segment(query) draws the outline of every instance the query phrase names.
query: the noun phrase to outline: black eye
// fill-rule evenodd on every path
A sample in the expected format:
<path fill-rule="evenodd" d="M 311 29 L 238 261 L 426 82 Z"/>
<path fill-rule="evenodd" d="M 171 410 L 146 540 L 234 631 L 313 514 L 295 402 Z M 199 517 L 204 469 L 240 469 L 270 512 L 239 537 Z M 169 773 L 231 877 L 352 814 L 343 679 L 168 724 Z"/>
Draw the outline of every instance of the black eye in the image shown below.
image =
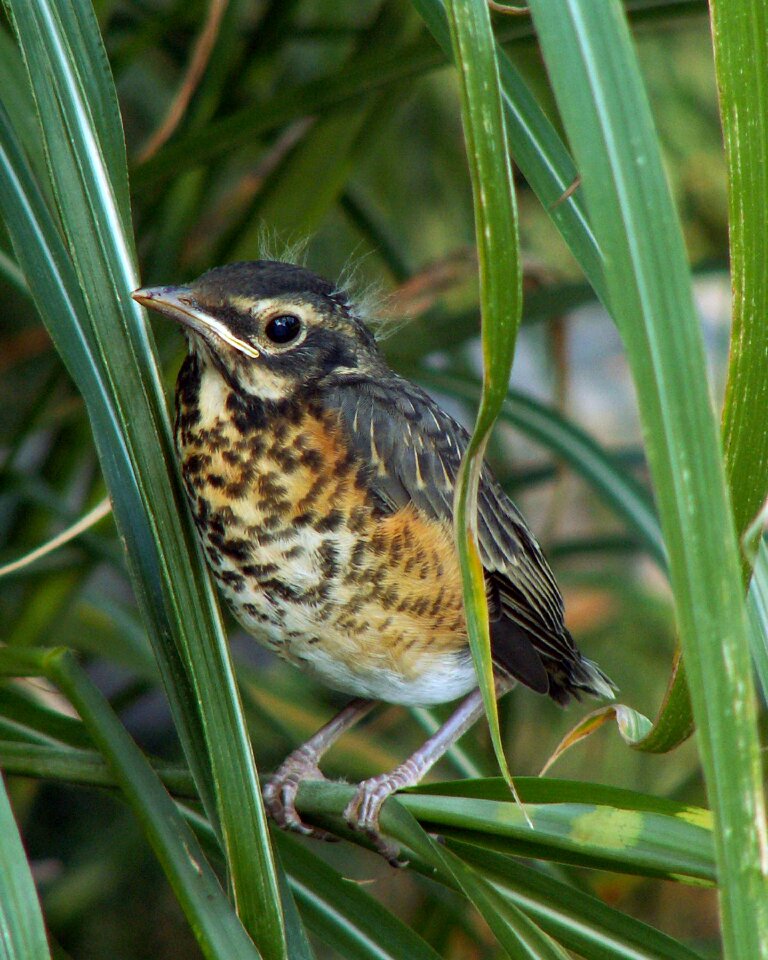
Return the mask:
<path fill-rule="evenodd" d="M 264 328 L 264 332 L 268 339 L 277 344 L 283 344 L 288 343 L 297 337 L 301 329 L 301 320 L 297 316 L 289 314 L 285 314 L 274 317 L 268 321 Z"/>

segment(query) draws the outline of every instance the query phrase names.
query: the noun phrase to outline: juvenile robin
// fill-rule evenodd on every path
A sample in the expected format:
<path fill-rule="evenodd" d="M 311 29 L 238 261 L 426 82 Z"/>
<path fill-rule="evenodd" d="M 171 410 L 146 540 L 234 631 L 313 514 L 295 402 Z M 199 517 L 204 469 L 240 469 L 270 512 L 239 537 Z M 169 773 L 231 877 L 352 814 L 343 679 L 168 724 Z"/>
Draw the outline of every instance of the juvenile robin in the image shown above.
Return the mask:
<path fill-rule="evenodd" d="M 414 785 L 483 712 L 467 636 L 458 561 L 452 534 L 453 489 L 469 434 L 421 389 L 389 369 L 351 296 L 308 270 L 289 263 L 261 260 L 215 268 L 188 285 L 138 289 L 134 299 L 181 324 L 190 346 L 177 380 L 175 436 L 184 485 L 210 568 L 239 622 L 256 640 L 327 685 L 357 698 L 283 763 L 264 788 L 265 807 L 279 825 L 308 835 L 328 836 L 301 821 L 294 803 L 301 780 L 323 778 L 318 766 L 322 753 L 378 701 L 417 707 L 447 702 L 469 694 L 448 721 L 396 770 L 362 782 L 344 814 L 349 825 L 365 832 L 391 861 L 398 851 L 378 833 L 381 805 L 395 790 Z M 580 654 L 564 624 L 563 600 L 550 568 L 519 511 L 484 466 L 478 497 L 478 537 L 486 579 L 492 649 L 499 694 L 518 681 L 564 705 L 582 692 L 611 699 L 613 685 L 598 667 Z"/>

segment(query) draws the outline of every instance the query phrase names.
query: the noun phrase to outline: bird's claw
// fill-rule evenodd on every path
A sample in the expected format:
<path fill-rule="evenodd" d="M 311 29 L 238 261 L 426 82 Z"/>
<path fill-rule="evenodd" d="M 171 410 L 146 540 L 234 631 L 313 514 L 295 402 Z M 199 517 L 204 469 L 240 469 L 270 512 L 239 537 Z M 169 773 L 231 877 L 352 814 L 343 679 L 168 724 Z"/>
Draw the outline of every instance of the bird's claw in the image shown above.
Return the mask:
<path fill-rule="evenodd" d="M 395 792 L 403 786 L 402 780 L 392 774 L 384 774 L 361 782 L 354 796 L 345 809 L 343 816 L 348 826 L 354 830 L 365 834 L 377 851 L 394 867 L 405 867 L 409 861 L 400 859 L 400 848 L 382 835 L 379 825 L 379 819 L 384 802 Z"/>
<path fill-rule="evenodd" d="M 336 842 L 338 838 L 323 829 L 307 824 L 300 817 L 295 806 L 299 785 L 306 780 L 322 780 L 326 779 L 314 760 L 297 752 L 288 757 L 263 786 L 262 795 L 266 811 L 279 827 L 306 836 L 327 841 Z"/>

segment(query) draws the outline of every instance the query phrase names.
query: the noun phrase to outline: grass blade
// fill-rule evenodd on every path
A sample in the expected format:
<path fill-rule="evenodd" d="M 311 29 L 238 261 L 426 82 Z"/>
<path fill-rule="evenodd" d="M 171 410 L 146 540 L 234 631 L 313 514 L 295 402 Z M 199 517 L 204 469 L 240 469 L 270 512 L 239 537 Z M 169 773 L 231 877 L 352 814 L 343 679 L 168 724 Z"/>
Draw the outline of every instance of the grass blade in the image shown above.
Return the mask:
<path fill-rule="evenodd" d="M 49 168 L 72 260 L 86 298 L 62 317 L 51 310 L 51 304 L 35 296 L 39 308 L 57 338 L 85 375 L 78 381 L 91 411 L 106 398 L 109 423 L 95 417 L 93 429 L 105 428 L 100 445 L 102 465 L 110 487 L 116 519 L 128 547 L 137 594 L 156 649 L 195 774 L 212 819 L 219 813 L 236 907 L 266 956 L 285 957 L 280 899 L 257 776 L 234 677 L 213 594 L 180 496 L 157 368 L 141 313 L 130 303 L 129 291 L 138 285 L 130 236 L 123 229 L 125 213 L 120 183 L 126 177 L 122 141 L 117 149 L 109 94 L 94 95 L 91 85 L 112 86 L 93 11 L 81 4 L 76 14 L 68 3 L 42 2 L 33 6 L 12 0 L 10 7 L 33 87 L 49 160 Z M 38 241 L 36 251 L 26 250 L 28 280 L 47 256 Z"/>
<path fill-rule="evenodd" d="M 399 921 L 354 881 L 348 880 L 288 835 L 282 832 L 277 838 L 279 853 L 298 903 L 307 920 L 308 924 L 323 941 L 348 960 L 399 960 L 406 957 L 410 960 L 439 960 L 438 956 L 424 940 Z"/>
<path fill-rule="evenodd" d="M 579 0 L 568 0 L 556 9 L 542 0 L 533 0 L 532 11 L 561 112 L 582 173 L 592 223 L 602 248 L 610 253 L 611 270 L 607 276 L 610 306 L 623 336 L 636 385 L 658 505 L 668 550 L 676 610 L 708 789 L 717 826 L 715 836 L 722 895 L 723 932 L 726 957 L 760 956 L 768 940 L 768 899 L 763 865 L 768 859 L 755 710 L 738 554 L 721 459 L 719 440 L 707 390 L 703 345 L 693 305 L 680 227 L 672 207 L 654 129 L 627 26 L 618 3 L 595 5 Z"/>
<path fill-rule="evenodd" d="M 61 649 L 48 651 L 28 650 L 18 653 L 5 649 L 0 652 L 0 671 L 7 676 L 26 671 L 45 676 L 59 687 L 78 711 L 122 792 L 138 819 L 162 866 L 191 925 L 205 956 L 211 960 L 256 960 L 259 954 L 228 901 L 196 840 L 157 777 L 106 701 L 69 652 Z"/>
<path fill-rule="evenodd" d="M 418 819 L 426 829 L 482 847 L 516 856 L 570 863 L 580 866 L 681 881 L 713 883 L 716 878 L 710 813 L 647 795 L 584 783 L 533 778 L 515 778 L 525 810 L 510 798 L 507 784 L 500 778 L 485 780 L 432 784 L 398 794 L 397 803 L 383 807 L 382 825 L 388 833 L 420 855 L 422 847 L 410 847 L 410 841 L 386 828 L 386 812 L 397 805 Z M 355 788 L 344 784 L 303 782 L 299 790 L 297 810 L 346 837 L 351 835 L 343 826 L 342 813 Z M 533 826 L 525 819 L 527 810 Z"/>
<path fill-rule="evenodd" d="M 768 90 L 764 81 L 768 71 L 768 12 L 763 2 L 734 3 L 730 0 L 712 0 L 711 9 L 716 71 L 728 171 L 730 259 L 733 300 L 731 343 L 723 422 L 726 471 L 729 480 L 737 532 L 741 535 L 768 495 L 768 381 L 768 244 L 765 228 L 768 208 Z M 743 571 L 748 577 L 749 566 L 745 559 Z"/>
<path fill-rule="evenodd" d="M 0 777 L 0 955 L 6 960 L 51 960 L 41 909 L 34 883 L 3 781 Z"/>
<path fill-rule="evenodd" d="M 564 946 L 591 960 L 701 960 L 700 956 L 679 942 L 647 925 L 615 910 L 596 898 L 503 855 L 454 840 L 448 840 L 447 846 L 494 886 L 501 895 L 510 900 L 532 917 L 548 933 Z"/>
<path fill-rule="evenodd" d="M 600 299 L 605 299 L 602 259 L 598 245 L 588 220 L 580 192 L 566 193 L 576 180 L 578 171 L 563 142 L 505 53 L 497 47 L 497 54 L 503 107 L 508 139 L 517 164 L 565 239 Z M 450 56 L 451 45 L 443 0 L 414 0 L 414 4 L 443 51 Z"/>
<path fill-rule="evenodd" d="M 483 391 L 475 427 L 456 481 L 454 500 L 454 527 L 462 575 L 464 602 L 470 645 L 498 763 L 511 786 L 511 780 L 500 737 L 492 660 L 484 573 L 477 544 L 477 493 L 485 446 L 507 391 L 517 329 L 520 322 L 522 296 L 516 208 L 503 119 L 494 42 L 487 5 L 469 0 L 451 0 L 447 7 L 452 42 L 460 83 L 463 125 L 474 200 L 475 222 L 479 264 L 484 376 Z"/>

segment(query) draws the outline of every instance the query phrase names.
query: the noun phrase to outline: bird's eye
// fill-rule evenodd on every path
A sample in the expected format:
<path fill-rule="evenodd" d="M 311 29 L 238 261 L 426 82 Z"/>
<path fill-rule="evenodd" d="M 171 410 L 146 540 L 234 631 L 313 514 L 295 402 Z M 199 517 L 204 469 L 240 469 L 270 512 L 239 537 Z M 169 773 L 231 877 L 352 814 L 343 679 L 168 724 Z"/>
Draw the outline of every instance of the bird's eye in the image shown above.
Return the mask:
<path fill-rule="evenodd" d="M 301 330 L 301 321 L 299 317 L 289 314 L 284 314 L 271 318 L 265 326 L 264 331 L 267 338 L 274 343 L 279 344 L 285 344 L 290 342 L 296 338 Z"/>

